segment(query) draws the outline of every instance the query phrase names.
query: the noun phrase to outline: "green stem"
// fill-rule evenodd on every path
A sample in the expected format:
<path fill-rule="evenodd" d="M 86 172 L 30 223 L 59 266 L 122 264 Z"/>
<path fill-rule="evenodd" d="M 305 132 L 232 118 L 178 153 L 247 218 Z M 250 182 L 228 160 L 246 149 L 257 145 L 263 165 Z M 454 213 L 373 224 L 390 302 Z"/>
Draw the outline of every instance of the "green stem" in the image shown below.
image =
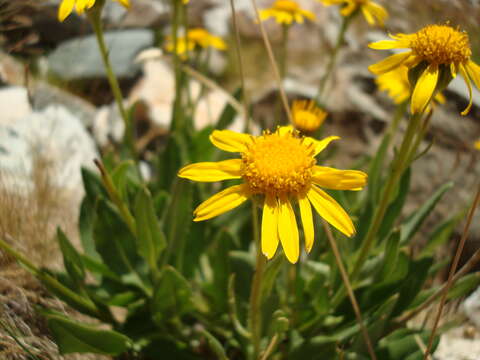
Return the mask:
<path fill-rule="evenodd" d="M 256 266 L 251 289 L 250 300 L 249 318 L 250 320 L 250 332 L 252 337 L 253 349 L 253 359 L 258 359 L 260 352 L 260 345 L 262 333 L 261 304 L 262 301 L 261 296 L 262 291 L 261 290 L 264 271 L 266 260 L 261 251 L 260 234 L 257 205 L 254 202 L 252 206 L 254 239 L 257 249 L 256 262 Z"/>
<path fill-rule="evenodd" d="M 375 237 L 381 225 L 393 192 L 409 160 L 409 156 L 414 138 L 417 132 L 423 114 L 418 114 L 412 115 L 405 135 L 399 151 L 396 158 L 393 163 L 393 170 L 388 178 L 385 188 L 382 195 L 372 224 L 369 229 L 361 247 L 359 255 L 353 269 L 351 279 L 353 281 L 357 278 L 370 250 L 374 243 Z"/>
<path fill-rule="evenodd" d="M 131 154 L 130 154 L 135 163 L 138 163 L 138 159 L 135 147 L 134 133 L 134 129 L 123 103 L 123 97 L 117 78 L 114 73 L 111 63 L 110 63 L 108 50 L 105 42 L 101 20 L 101 7 L 94 7 L 92 10 L 87 12 L 88 17 L 93 27 L 96 37 L 100 52 L 104 65 L 107 77 L 116 103 L 124 123 L 125 131 L 124 138 Z"/>
<path fill-rule="evenodd" d="M 111 321 L 110 317 L 102 313 L 91 300 L 80 296 L 76 293 L 66 287 L 53 277 L 50 275 L 40 270 L 32 263 L 20 253 L 15 250 L 7 243 L 4 240 L 0 239 L 0 248 L 4 250 L 8 254 L 14 258 L 38 279 L 48 287 L 54 290 L 79 308 L 80 308 L 86 313 L 99 319 L 104 320 Z"/>
<path fill-rule="evenodd" d="M 345 35 L 351 20 L 354 16 L 354 14 L 343 18 L 340 30 L 338 34 L 335 46 L 332 51 L 330 55 L 329 61 L 326 67 L 325 73 L 323 75 L 320 81 L 317 95 L 316 99 L 319 104 L 323 105 L 327 102 L 322 98 L 324 94 L 325 88 L 332 74 L 337 58 L 340 49 L 344 43 L 345 39 Z"/>

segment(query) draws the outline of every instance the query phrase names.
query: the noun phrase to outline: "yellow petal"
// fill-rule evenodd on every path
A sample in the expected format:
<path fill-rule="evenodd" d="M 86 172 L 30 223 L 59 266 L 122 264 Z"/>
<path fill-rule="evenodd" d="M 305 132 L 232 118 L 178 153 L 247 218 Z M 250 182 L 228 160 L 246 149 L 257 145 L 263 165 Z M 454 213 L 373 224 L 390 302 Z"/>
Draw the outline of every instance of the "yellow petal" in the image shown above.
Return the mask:
<path fill-rule="evenodd" d="M 396 40 L 382 40 L 372 43 L 368 44 L 368 47 L 372 49 L 379 50 L 395 49 L 404 47 L 398 45 L 402 45 L 400 44 L 402 43 Z"/>
<path fill-rule="evenodd" d="M 76 10 L 78 14 L 82 14 L 84 11 L 87 5 L 87 1 L 89 0 L 76 0 Z"/>
<path fill-rule="evenodd" d="M 306 253 L 310 253 L 314 242 L 314 229 L 312 211 L 310 202 L 306 196 L 299 196 L 298 199 L 301 217 L 304 232 L 305 244 Z"/>
<path fill-rule="evenodd" d="M 384 21 L 388 18 L 388 14 L 386 10 L 381 6 L 377 4 L 372 2 L 369 2 L 363 6 L 371 15 L 373 17 L 377 19 L 378 23 L 382 26 L 384 25 Z"/>
<path fill-rule="evenodd" d="M 411 107 L 411 112 L 415 114 L 423 112 L 430 101 L 434 93 L 437 84 L 439 72 L 437 67 L 431 65 L 426 68 L 418 79 L 412 94 Z"/>
<path fill-rule="evenodd" d="M 279 241 L 278 234 L 278 209 L 277 200 L 271 196 L 267 196 L 265 200 L 264 205 L 262 217 L 261 240 L 262 252 L 269 260 L 274 256 L 278 246 Z"/>
<path fill-rule="evenodd" d="M 314 156 L 316 156 L 328 146 L 330 142 L 341 138 L 337 136 L 330 136 L 319 141 L 310 137 L 305 137 L 303 140 L 304 144 L 308 146 L 312 146 L 314 150 Z"/>
<path fill-rule="evenodd" d="M 218 148 L 225 151 L 230 152 L 243 152 L 247 149 L 247 145 L 253 143 L 252 136 L 247 134 L 239 133 L 228 130 L 215 130 L 210 136 L 210 141 Z"/>
<path fill-rule="evenodd" d="M 460 72 L 465 81 L 466 82 L 469 93 L 469 103 L 465 109 L 460 114 L 464 116 L 468 114 L 472 106 L 472 101 L 473 103 L 472 96 L 472 89 L 470 79 L 467 72 L 465 68 L 461 63 L 459 66 L 459 68 Z"/>
<path fill-rule="evenodd" d="M 412 53 L 411 51 L 408 52 L 392 55 L 381 61 L 375 64 L 369 66 L 368 69 L 373 73 L 378 75 L 386 72 L 390 71 L 399 66 L 409 58 Z"/>
<path fill-rule="evenodd" d="M 345 17 L 349 16 L 356 10 L 358 5 L 354 2 L 356 1 L 349 0 L 345 0 L 347 1 L 344 1 L 347 5 L 343 7 L 342 8 L 340 11 L 341 15 Z"/>
<path fill-rule="evenodd" d="M 288 260 L 293 264 L 298 261 L 299 253 L 299 238 L 298 229 L 294 212 L 290 203 L 289 199 L 280 199 L 278 211 L 278 229 L 280 240 L 282 244 L 283 249 Z"/>
<path fill-rule="evenodd" d="M 130 6 L 130 1 L 128 0 L 116 0 L 119 2 L 126 8 L 129 8 Z"/>
<path fill-rule="evenodd" d="M 232 186 L 212 196 L 197 207 L 194 212 L 195 217 L 193 221 L 201 221 L 210 219 L 226 212 L 240 205 L 248 199 L 248 190 L 244 184 Z"/>
<path fill-rule="evenodd" d="M 182 168 L 178 173 L 179 177 L 201 182 L 212 182 L 230 179 L 236 179 L 241 177 L 241 173 L 242 161 L 239 159 L 232 159 L 216 162 L 201 162 L 188 165 Z"/>
<path fill-rule="evenodd" d="M 58 19 L 61 23 L 62 22 L 70 15 L 73 10 L 75 4 L 75 0 L 63 0 L 61 4 L 60 5 L 58 12 Z"/>
<path fill-rule="evenodd" d="M 314 185 L 310 189 L 307 194 L 308 198 L 320 216 L 337 229 L 347 236 L 351 237 L 355 232 L 354 226 L 350 218 L 343 208 L 329 195 Z"/>
<path fill-rule="evenodd" d="M 466 65 L 465 67 L 469 76 L 473 81 L 476 87 L 480 90 L 480 66 L 473 62 L 474 61 L 469 61 Z"/>
<path fill-rule="evenodd" d="M 369 25 L 375 25 L 375 20 L 373 16 L 367 7 L 368 6 L 363 6 L 362 5 L 361 10 L 365 18 Z"/>
<path fill-rule="evenodd" d="M 328 167 L 314 166 L 312 180 L 316 184 L 324 188 L 338 190 L 361 190 L 366 184 L 367 178 L 367 174 L 361 171 L 355 170 L 341 170 Z"/>

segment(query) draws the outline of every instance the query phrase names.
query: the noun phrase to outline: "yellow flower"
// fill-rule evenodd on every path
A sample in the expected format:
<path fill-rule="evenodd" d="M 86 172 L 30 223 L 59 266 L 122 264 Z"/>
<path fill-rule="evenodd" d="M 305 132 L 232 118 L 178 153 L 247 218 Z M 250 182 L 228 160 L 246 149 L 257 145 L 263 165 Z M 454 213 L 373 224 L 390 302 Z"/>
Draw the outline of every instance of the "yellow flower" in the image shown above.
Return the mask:
<path fill-rule="evenodd" d="M 315 157 L 332 141 L 339 138 L 332 136 L 319 141 L 309 137 L 300 136 L 291 126 L 279 127 L 275 133 L 265 132 L 260 136 L 237 133 L 227 130 L 213 132 L 210 136 L 211 142 L 217 147 L 228 152 L 237 152 L 241 154 L 241 158 L 227 160 L 216 162 L 202 162 L 189 165 L 179 171 L 178 176 L 199 182 L 213 182 L 230 179 L 242 179 L 243 183 L 232 186 L 216 194 L 199 205 L 194 212 L 194 221 L 203 221 L 217 216 L 238 206 L 253 196 L 259 196 L 263 202 L 263 209 L 261 231 L 261 248 L 264 255 L 269 259 L 273 257 L 280 241 L 287 258 L 291 263 L 296 263 L 299 256 L 299 234 L 292 202 L 298 203 L 303 226 L 306 252 L 310 252 L 314 241 L 314 229 L 311 205 L 329 223 L 347 236 L 352 236 L 355 232 L 354 225 L 345 210 L 330 196 L 319 187 L 340 190 L 361 190 L 366 184 L 367 175 L 361 171 L 351 170 L 341 170 L 316 165 Z"/>
<path fill-rule="evenodd" d="M 310 101 L 304 100 L 295 100 L 292 105 L 292 111 L 293 121 L 295 128 L 302 132 L 307 133 L 311 133 L 317 130 L 323 123 L 327 115 L 325 111 L 320 108 L 316 106 L 315 102 L 311 100 Z"/>
<path fill-rule="evenodd" d="M 211 47 L 215 48 L 219 50 L 226 50 L 227 46 L 225 42 L 219 37 L 215 36 L 211 34 L 206 30 L 201 28 L 195 28 L 188 30 L 186 35 L 182 36 L 177 39 L 177 55 L 183 55 L 189 51 L 193 50 L 197 47 L 206 48 Z M 165 47 L 167 51 L 172 52 L 174 51 L 174 44 L 171 38 L 169 38 Z"/>
<path fill-rule="evenodd" d="M 78 14 L 83 14 L 85 10 L 91 9 L 97 0 L 62 0 L 62 1 L 58 10 L 58 21 L 63 22 L 72 12 L 75 9 Z M 129 0 L 115 0 L 117 1 L 127 8 L 130 6 Z"/>
<path fill-rule="evenodd" d="M 448 25 L 429 25 L 412 34 L 405 34 L 389 35 L 393 40 L 384 40 L 370 44 L 369 48 L 381 50 L 397 48 L 405 49 L 409 48 L 409 51 L 393 55 L 369 67 L 370 71 L 376 74 L 381 74 L 392 70 L 402 65 L 406 66 L 419 75 L 412 93 L 411 107 L 412 113 L 422 113 L 436 91 L 441 90 L 460 72 L 466 83 L 470 94 L 469 104 L 461 115 L 466 115 L 470 110 L 472 103 L 471 79 L 476 87 L 480 89 L 480 66 L 471 60 L 471 52 L 468 35 L 453 28 Z"/>
<path fill-rule="evenodd" d="M 403 65 L 396 68 L 391 71 L 384 73 L 378 76 L 375 81 L 380 90 L 388 92 L 388 94 L 396 104 L 400 104 L 409 99 L 411 95 L 411 88 L 408 77 L 408 67 Z M 442 104 L 446 101 L 444 96 L 440 93 L 436 93 L 435 99 L 437 102 Z"/>
<path fill-rule="evenodd" d="M 477 140 L 474 144 L 475 149 L 480 150 L 480 140 Z"/>
<path fill-rule="evenodd" d="M 360 10 L 367 21 L 370 25 L 374 25 L 377 23 L 382 26 L 384 25 L 384 21 L 388 18 L 388 14 L 385 8 L 369 0 L 320 0 L 325 6 L 336 5 L 341 5 L 343 6 L 340 12 L 342 16 L 346 17 L 350 16 L 357 11 Z"/>
<path fill-rule="evenodd" d="M 305 18 L 306 18 L 314 22 L 315 18 L 315 14 L 307 10 L 301 9 L 299 5 L 295 1 L 291 0 L 276 0 L 271 8 L 265 9 L 260 10 L 260 19 L 263 21 L 268 19 L 271 17 L 275 18 L 276 22 L 280 24 L 290 25 L 292 22 L 303 23 Z"/>

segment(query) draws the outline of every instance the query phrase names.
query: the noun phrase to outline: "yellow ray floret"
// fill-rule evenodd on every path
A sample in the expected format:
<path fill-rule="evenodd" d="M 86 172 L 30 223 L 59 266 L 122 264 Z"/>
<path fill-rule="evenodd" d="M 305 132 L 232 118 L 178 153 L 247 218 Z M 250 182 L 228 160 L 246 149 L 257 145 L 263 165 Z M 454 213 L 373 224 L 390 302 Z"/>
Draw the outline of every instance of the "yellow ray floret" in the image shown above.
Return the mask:
<path fill-rule="evenodd" d="M 219 37 L 211 34 L 206 29 L 200 28 L 194 28 L 188 30 L 186 34 L 177 38 L 177 42 L 176 49 L 172 39 L 170 37 L 167 41 L 165 47 L 167 51 L 172 52 L 176 51 L 177 55 L 184 55 L 188 52 L 193 50 L 196 48 L 214 48 L 218 50 L 226 50 L 227 46 L 225 42 Z"/>
<path fill-rule="evenodd" d="M 358 11 L 362 13 L 368 23 L 372 26 L 378 24 L 383 26 L 385 21 L 388 17 L 388 13 L 386 9 L 372 1 L 368 0 L 320 0 L 325 6 L 336 5 L 341 5 L 342 7 L 340 11 L 341 15 L 345 17 L 349 17 L 350 16 Z"/>
<path fill-rule="evenodd" d="M 393 55 L 369 67 L 370 71 L 378 75 L 388 72 L 404 65 L 409 69 L 416 69 L 420 71 L 412 92 L 411 109 L 413 114 L 424 112 L 430 101 L 438 91 L 443 89 L 459 72 L 464 79 L 469 91 L 469 103 L 466 108 L 461 114 L 465 115 L 469 112 L 472 105 L 472 96 L 471 81 L 480 89 L 480 66 L 471 60 L 472 53 L 470 47 L 469 39 L 467 34 L 447 25 L 429 25 L 412 34 L 405 34 L 389 35 L 394 40 L 385 40 L 369 44 L 370 48 L 379 50 L 394 49 L 409 49 L 409 51 Z"/>
<path fill-rule="evenodd" d="M 323 123 L 327 115 L 327 112 L 317 106 L 314 101 L 310 100 L 295 100 L 292 105 L 292 116 L 293 124 L 295 128 L 302 132 L 307 133 L 311 133 L 317 131 Z"/>
<path fill-rule="evenodd" d="M 62 0 L 58 10 L 58 21 L 63 22 L 72 12 L 75 9 L 78 14 L 83 14 L 87 10 L 93 7 L 96 1 L 97 0 Z M 117 1 L 127 8 L 130 6 L 129 0 L 115 0 Z"/>
<path fill-rule="evenodd" d="M 260 196 L 263 200 L 263 206 L 261 232 L 261 248 L 264 255 L 269 259 L 273 258 L 280 242 L 288 260 L 292 263 L 297 262 L 300 253 L 299 232 L 293 205 L 298 204 L 304 235 L 306 252 L 310 252 L 314 242 L 314 231 L 312 207 L 329 223 L 347 236 L 352 236 L 355 232 L 354 225 L 345 210 L 321 188 L 339 190 L 360 190 L 366 185 L 367 175 L 359 170 L 341 170 L 317 165 L 315 157 L 338 137 L 332 136 L 319 141 L 309 137 L 302 136 L 290 126 L 285 126 L 272 133 L 266 132 L 260 136 L 254 136 L 232 132 L 227 130 L 213 132 L 210 137 L 213 144 L 222 150 L 241 153 L 239 158 L 215 162 L 202 162 L 186 166 L 179 171 L 178 176 L 195 181 L 209 182 L 233 179 L 243 179 L 241 184 L 232 186 L 212 196 L 197 207 L 194 212 L 194 221 L 207 220 L 226 212 L 240 205 L 252 196 Z"/>
<path fill-rule="evenodd" d="M 260 10 L 259 14 L 262 21 L 266 20 L 270 18 L 274 18 L 277 23 L 281 24 L 290 25 L 294 22 L 299 23 L 303 23 L 305 18 L 314 22 L 315 18 L 315 14 L 310 11 L 301 8 L 296 1 L 290 0 L 276 0 L 270 8 Z"/>
<path fill-rule="evenodd" d="M 388 72 L 378 75 L 375 81 L 378 87 L 382 91 L 386 91 L 389 96 L 396 104 L 400 104 L 406 101 L 410 98 L 411 94 L 411 88 L 410 83 L 408 77 L 408 67 L 403 65 L 402 65 Z M 445 103 L 445 98 L 439 91 L 435 97 L 435 101 L 441 104 Z"/>

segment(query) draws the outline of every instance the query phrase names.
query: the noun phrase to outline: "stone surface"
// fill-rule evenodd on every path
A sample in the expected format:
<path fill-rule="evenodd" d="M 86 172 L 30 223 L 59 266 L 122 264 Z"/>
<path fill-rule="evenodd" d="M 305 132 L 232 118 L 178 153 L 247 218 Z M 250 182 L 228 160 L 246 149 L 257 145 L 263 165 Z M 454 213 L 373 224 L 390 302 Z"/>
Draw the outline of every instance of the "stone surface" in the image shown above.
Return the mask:
<path fill-rule="evenodd" d="M 0 88 L 0 109 L 2 109 L 2 114 L 0 118 L 0 125 L 7 125 L 12 124 L 18 120 L 29 115 L 32 110 L 29 102 L 27 89 L 23 87 L 17 86 L 12 87 Z"/>
<path fill-rule="evenodd" d="M 48 57 L 50 69 L 55 75 L 65 80 L 69 80 L 95 78 L 102 78 L 106 76 L 103 63 L 101 57 L 95 37 L 92 35 L 86 37 L 76 38 L 61 44 Z M 140 51 L 154 44 L 154 36 L 151 31 L 143 29 L 131 30 L 113 31 L 105 33 L 105 39 L 109 53 L 113 69 L 118 78 L 131 78 L 138 72 L 139 68 L 134 62 L 135 58 Z"/>
<path fill-rule="evenodd" d="M 32 186 L 35 161 L 40 160 L 48 165 L 51 184 L 57 188 L 74 192 L 78 201 L 83 193 L 80 170 L 82 166 L 93 168 L 93 161 L 98 155 L 94 142 L 86 131 L 81 121 L 61 105 L 52 105 L 39 112 L 34 112 L 12 124 L 0 126 L 0 171 L 3 176 L 3 185 L 8 189 L 13 189 L 21 193 L 27 193 Z"/>

